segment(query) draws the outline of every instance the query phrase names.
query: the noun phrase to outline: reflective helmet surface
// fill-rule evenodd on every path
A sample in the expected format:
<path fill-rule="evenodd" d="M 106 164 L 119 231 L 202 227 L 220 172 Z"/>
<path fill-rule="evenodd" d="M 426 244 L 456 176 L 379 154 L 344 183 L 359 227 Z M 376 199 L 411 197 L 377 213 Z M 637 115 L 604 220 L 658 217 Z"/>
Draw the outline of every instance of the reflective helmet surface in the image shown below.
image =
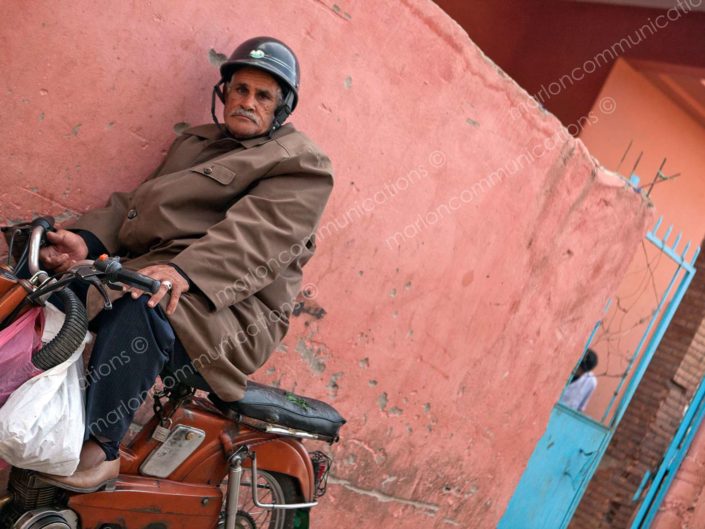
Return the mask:
<path fill-rule="evenodd" d="M 227 60 L 220 66 L 221 78 L 225 83 L 229 81 L 234 71 L 243 66 L 249 66 L 263 70 L 274 76 L 282 87 L 287 114 L 291 113 L 297 105 L 300 79 L 300 67 L 295 54 L 286 44 L 274 38 L 262 36 L 249 39 L 238 46 Z"/>

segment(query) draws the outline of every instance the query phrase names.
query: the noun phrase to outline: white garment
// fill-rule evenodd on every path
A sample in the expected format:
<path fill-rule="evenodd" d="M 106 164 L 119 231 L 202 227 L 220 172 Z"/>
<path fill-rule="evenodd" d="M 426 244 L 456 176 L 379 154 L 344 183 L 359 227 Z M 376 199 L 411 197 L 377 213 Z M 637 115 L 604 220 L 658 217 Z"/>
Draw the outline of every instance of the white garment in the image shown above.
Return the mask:
<path fill-rule="evenodd" d="M 568 385 L 560 399 L 560 403 L 566 406 L 581 412 L 585 409 L 590 398 L 597 385 L 597 380 L 591 371 L 584 374 L 579 378 Z"/>

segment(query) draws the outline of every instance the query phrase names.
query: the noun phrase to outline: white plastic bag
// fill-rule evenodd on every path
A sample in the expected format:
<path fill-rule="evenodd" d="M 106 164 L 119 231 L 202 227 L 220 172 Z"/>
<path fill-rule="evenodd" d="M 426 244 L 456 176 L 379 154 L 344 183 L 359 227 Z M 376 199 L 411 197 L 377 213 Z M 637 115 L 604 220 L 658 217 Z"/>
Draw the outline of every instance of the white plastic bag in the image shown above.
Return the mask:
<path fill-rule="evenodd" d="M 16 467 L 65 476 L 72 475 L 78 465 L 85 427 L 84 382 L 82 353 L 88 340 L 88 335 L 82 344 L 68 360 L 30 379 L 13 392 L 0 410 L 0 458 Z M 63 323 L 64 315 L 52 305 L 47 304 L 45 330 L 41 341 L 47 342 L 55 336 Z"/>

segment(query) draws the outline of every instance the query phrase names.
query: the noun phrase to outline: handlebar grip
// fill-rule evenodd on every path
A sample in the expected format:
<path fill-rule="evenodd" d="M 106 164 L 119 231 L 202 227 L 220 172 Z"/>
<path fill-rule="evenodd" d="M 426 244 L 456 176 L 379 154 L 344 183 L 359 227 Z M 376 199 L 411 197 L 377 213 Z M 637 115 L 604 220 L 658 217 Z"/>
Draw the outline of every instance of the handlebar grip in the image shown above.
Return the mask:
<path fill-rule="evenodd" d="M 159 290 L 161 283 L 160 281 L 134 271 L 123 269 L 118 258 L 111 258 L 106 255 L 102 255 L 94 261 L 94 265 L 95 269 L 106 274 L 110 282 L 119 282 L 132 287 L 154 294 Z"/>
<path fill-rule="evenodd" d="M 161 284 L 160 281 L 130 270 L 122 269 L 116 273 L 116 279 L 120 282 L 128 286 L 137 288 L 150 293 L 155 294 L 159 289 Z"/>
<path fill-rule="evenodd" d="M 55 223 L 55 219 L 51 216 L 45 216 L 43 217 L 38 217 L 33 220 L 31 224 L 34 227 L 40 226 L 46 231 L 52 231 Z"/>
<path fill-rule="evenodd" d="M 46 232 L 54 230 L 54 217 L 46 216 L 48 217 L 38 217 L 31 222 L 31 234 L 29 239 L 28 252 L 28 268 L 31 275 L 33 276 L 40 272 L 40 258 L 39 260 L 40 247 L 44 244 Z"/>

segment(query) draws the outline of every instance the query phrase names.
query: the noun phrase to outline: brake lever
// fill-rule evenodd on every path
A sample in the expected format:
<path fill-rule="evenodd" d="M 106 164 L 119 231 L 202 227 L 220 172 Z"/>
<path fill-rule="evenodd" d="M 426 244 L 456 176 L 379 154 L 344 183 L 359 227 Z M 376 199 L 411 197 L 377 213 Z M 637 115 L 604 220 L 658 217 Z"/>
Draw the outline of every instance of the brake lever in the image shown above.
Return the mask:
<path fill-rule="evenodd" d="M 103 299 L 104 306 L 104 310 L 112 310 L 112 303 L 108 294 L 104 286 L 100 280 L 96 276 L 86 277 L 85 279 L 88 283 L 96 288 L 101 295 Z"/>
<path fill-rule="evenodd" d="M 92 265 L 92 261 L 90 265 L 82 265 L 77 267 L 73 272 L 75 276 L 95 287 L 103 298 L 104 310 L 112 310 L 112 303 L 105 287 L 105 286 L 96 275 L 96 272 Z"/>

